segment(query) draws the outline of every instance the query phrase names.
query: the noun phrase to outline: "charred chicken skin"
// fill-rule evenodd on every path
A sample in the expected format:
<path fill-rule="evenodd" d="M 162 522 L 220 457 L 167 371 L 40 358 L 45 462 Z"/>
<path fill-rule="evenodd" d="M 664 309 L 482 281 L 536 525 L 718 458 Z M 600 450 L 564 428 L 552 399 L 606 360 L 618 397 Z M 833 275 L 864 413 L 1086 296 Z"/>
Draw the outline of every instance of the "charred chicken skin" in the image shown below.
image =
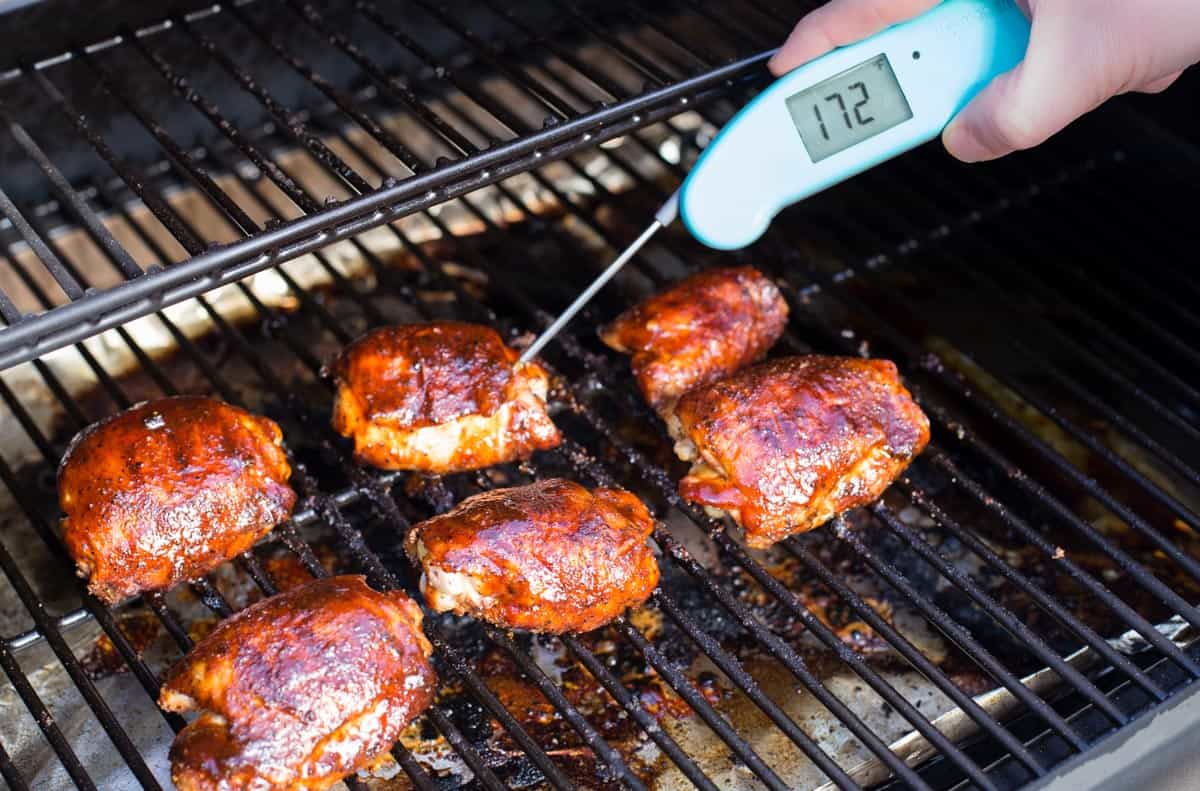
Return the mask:
<path fill-rule="evenodd" d="M 504 344 L 498 333 L 484 326 L 452 321 L 387 327 L 370 332 L 345 349 L 331 369 L 338 385 L 332 423 L 338 432 L 354 440 L 357 459 L 380 468 L 440 474 L 473 470 L 530 457 L 534 451 L 556 447 L 562 438 L 545 410 L 549 383 L 547 372 L 535 362 L 517 364 L 518 354 Z"/>
<path fill-rule="evenodd" d="M 628 608 L 641 604 L 655 588 L 660 572 L 647 540 L 654 523 L 644 504 L 628 491 L 602 488 L 591 492 L 575 482 L 554 478 L 526 486 L 493 490 L 470 497 L 452 510 L 415 526 L 405 541 L 409 556 L 422 567 L 421 591 L 434 610 L 469 614 L 502 627 L 556 633 L 589 631 L 610 622 Z"/>
<path fill-rule="evenodd" d="M 316 580 L 257 603 L 220 624 L 168 673 L 159 702 L 164 709 L 180 713 L 200 709 L 200 715 L 177 735 L 170 751 L 173 781 L 180 791 L 231 791 L 267 789 L 282 791 L 316 791 L 327 788 L 385 754 L 407 724 L 432 703 L 436 680 L 429 659 L 431 647 L 421 631 L 422 615 L 417 605 L 401 592 L 378 593 L 367 586 L 361 576 L 343 576 Z"/>
<path fill-rule="evenodd" d="M 817 356 L 781 358 L 753 366 L 722 381 L 691 391 L 680 399 L 668 423 L 680 457 L 695 464 L 679 486 L 682 496 L 715 512 L 726 512 L 743 527 L 749 546 L 763 548 L 790 535 L 814 529 L 845 510 L 874 501 L 923 449 L 929 440 L 929 422 L 901 382 L 895 365 L 889 361 Z"/>
<path fill-rule="evenodd" d="M 140 592 L 165 589 L 207 573 L 222 562 L 250 548 L 254 542 L 290 515 L 296 496 L 287 483 L 291 472 L 283 450 L 281 429 L 272 421 L 211 398 L 182 396 L 141 404 L 85 429 L 70 444 L 58 472 L 65 544 L 92 593 L 111 604 Z"/>
<path fill-rule="evenodd" d="M 661 413 L 668 413 L 674 401 L 690 389 L 716 381 L 761 358 L 782 333 L 787 323 L 788 308 L 776 285 L 752 267 L 711 269 L 690 277 L 629 310 L 601 330 L 601 340 L 614 350 L 632 354 L 632 369 L 646 400 Z"/>

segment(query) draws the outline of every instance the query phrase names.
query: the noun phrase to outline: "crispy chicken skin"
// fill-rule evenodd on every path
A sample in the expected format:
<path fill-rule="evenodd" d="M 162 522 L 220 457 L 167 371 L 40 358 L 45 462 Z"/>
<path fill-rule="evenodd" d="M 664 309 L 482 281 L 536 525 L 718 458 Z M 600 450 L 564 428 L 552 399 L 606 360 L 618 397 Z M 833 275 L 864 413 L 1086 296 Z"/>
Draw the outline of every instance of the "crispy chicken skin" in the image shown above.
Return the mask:
<path fill-rule="evenodd" d="M 405 541 L 410 557 L 422 567 L 421 591 L 433 609 L 472 615 L 502 627 L 553 633 L 584 632 L 603 626 L 629 608 L 641 604 L 655 588 L 659 575 L 658 564 L 646 541 L 654 526 L 646 506 L 627 490 L 601 488 L 591 492 L 579 484 L 563 479 L 550 479 L 525 486 L 493 490 L 470 497 L 454 509 L 415 526 Z"/>
<path fill-rule="evenodd" d="M 923 449 L 929 440 L 929 422 L 901 382 L 896 368 L 890 361 L 819 356 L 787 357 L 759 364 L 716 383 L 692 391 L 681 398 L 668 422 L 679 457 L 695 463 L 679 487 L 682 496 L 709 509 L 728 513 L 744 528 L 749 546 L 763 548 L 788 536 L 812 530 L 843 511 L 875 500 Z"/>
<path fill-rule="evenodd" d="M 621 315 L 600 331 L 602 342 L 618 351 L 632 354 L 632 369 L 646 400 L 661 413 L 669 412 L 672 403 L 690 389 L 716 381 L 761 358 L 787 326 L 788 307 L 776 286 L 765 276 L 751 267 L 713 269 L 692 275 Z"/>
<path fill-rule="evenodd" d="M 429 659 L 431 647 L 421 631 L 422 615 L 417 605 L 402 592 L 379 593 L 369 588 L 361 576 L 343 576 L 315 580 L 255 604 L 221 623 L 168 672 L 158 703 L 172 712 L 203 711 L 177 735 L 170 751 L 173 783 L 182 791 L 232 791 L 267 788 L 282 791 L 312 791 L 332 787 L 340 778 L 367 766 L 390 748 L 406 725 L 432 703 L 436 680 Z"/>
<path fill-rule="evenodd" d="M 330 369 L 338 384 L 332 424 L 340 434 L 354 438 L 356 459 L 380 468 L 440 474 L 473 470 L 530 457 L 534 451 L 556 447 L 562 438 L 545 410 L 549 383 L 547 372 L 534 361 L 517 365 L 518 353 L 506 346 L 494 329 L 456 321 L 392 326 L 372 331 L 347 347 Z"/>
<path fill-rule="evenodd" d="M 89 427 L 76 436 L 65 453 L 58 472 L 60 506 L 65 516 L 62 524 L 66 546 L 92 593 L 111 604 L 140 592 L 165 589 L 207 573 L 222 562 L 250 548 L 254 542 L 290 515 L 296 496 L 287 484 L 291 471 L 282 448 L 282 433 L 274 422 L 212 398 L 183 395 L 141 404 Z"/>

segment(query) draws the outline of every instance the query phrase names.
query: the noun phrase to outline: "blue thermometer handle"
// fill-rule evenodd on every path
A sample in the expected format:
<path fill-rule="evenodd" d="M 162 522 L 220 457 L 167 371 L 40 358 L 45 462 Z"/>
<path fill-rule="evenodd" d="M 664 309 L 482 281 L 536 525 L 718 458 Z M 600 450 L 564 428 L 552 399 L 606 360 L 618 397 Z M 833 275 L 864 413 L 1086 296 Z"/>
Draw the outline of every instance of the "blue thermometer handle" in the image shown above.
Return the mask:
<path fill-rule="evenodd" d="M 730 120 L 706 148 L 679 190 L 679 212 L 689 232 L 705 245 L 721 250 L 739 249 L 759 239 L 779 210 L 937 137 L 953 117 L 994 77 L 1015 67 L 1024 56 L 1031 28 L 1013 0 L 947 0 L 925 14 L 803 65 L 773 83 Z"/>

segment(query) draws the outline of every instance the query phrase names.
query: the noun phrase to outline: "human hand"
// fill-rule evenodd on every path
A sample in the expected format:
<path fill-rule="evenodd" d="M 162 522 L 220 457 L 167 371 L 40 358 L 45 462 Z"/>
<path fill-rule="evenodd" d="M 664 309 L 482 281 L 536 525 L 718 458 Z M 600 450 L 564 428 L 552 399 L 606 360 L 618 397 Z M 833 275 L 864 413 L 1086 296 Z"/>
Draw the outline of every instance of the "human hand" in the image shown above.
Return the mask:
<path fill-rule="evenodd" d="M 1195 0 L 1017 0 L 1032 21 L 1031 39 L 1024 61 L 1011 71 L 997 77 L 949 124 L 942 137 L 950 154 L 966 162 L 994 159 L 1017 150 L 1034 147 L 1113 96 L 1132 91 L 1151 93 L 1162 91 L 1175 81 L 1184 69 L 1200 61 L 1200 2 Z M 778 76 L 836 47 L 850 44 L 932 8 L 939 0 L 833 0 L 802 18 L 768 66 Z"/>

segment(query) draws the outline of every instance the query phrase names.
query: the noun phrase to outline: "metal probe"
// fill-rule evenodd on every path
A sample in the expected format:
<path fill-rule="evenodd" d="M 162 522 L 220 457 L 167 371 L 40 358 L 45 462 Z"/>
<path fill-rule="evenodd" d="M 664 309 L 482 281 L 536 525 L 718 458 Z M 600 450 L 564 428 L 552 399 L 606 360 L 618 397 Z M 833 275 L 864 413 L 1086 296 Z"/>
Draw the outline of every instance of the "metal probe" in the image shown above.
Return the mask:
<path fill-rule="evenodd" d="M 678 190 L 656 211 L 654 221 L 589 285 L 521 355 L 518 362 L 523 363 L 532 360 L 565 326 L 590 300 L 654 235 L 659 230 L 672 224 L 678 215 Z"/>

